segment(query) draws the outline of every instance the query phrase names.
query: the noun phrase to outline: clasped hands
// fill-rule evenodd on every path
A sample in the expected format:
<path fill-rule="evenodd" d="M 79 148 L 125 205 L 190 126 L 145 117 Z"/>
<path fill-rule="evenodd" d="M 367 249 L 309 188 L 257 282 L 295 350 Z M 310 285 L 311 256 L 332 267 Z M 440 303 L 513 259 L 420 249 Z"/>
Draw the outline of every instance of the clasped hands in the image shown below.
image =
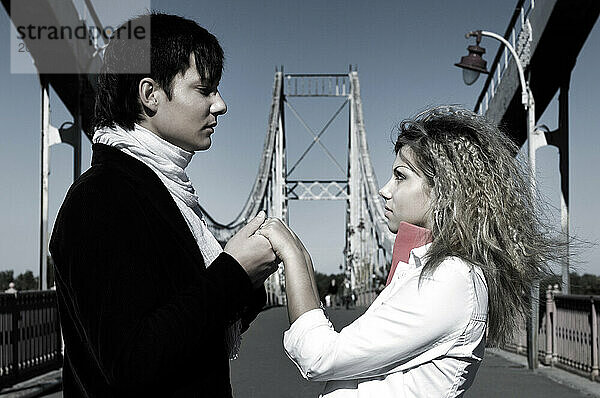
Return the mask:
<path fill-rule="evenodd" d="M 285 265 L 297 264 L 306 267 L 307 261 L 310 261 L 310 257 L 304 246 L 295 234 L 280 220 L 276 218 L 266 218 L 265 211 L 260 211 L 258 215 L 232 237 L 223 250 L 234 257 L 247 273 L 255 289 L 262 285 L 269 275 L 276 271 L 280 262 L 283 261 Z"/>

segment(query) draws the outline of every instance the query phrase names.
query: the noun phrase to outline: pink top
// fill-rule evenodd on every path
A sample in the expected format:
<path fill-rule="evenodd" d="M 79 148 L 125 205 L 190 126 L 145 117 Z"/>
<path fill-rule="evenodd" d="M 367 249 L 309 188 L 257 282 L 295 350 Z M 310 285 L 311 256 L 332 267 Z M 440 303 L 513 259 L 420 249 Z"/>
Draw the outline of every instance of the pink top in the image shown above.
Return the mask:
<path fill-rule="evenodd" d="M 409 261 L 410 251 L 415 248 L 423 246 L 428 243 L 432 242 L 432 234 L 430 230 L 403 221 L 400 222 L 393 249 L 392 260 L 392 265 L 387 279 L 386 286 L 390 284 L 394 273 L 399 262 L 408 263 Z"/>

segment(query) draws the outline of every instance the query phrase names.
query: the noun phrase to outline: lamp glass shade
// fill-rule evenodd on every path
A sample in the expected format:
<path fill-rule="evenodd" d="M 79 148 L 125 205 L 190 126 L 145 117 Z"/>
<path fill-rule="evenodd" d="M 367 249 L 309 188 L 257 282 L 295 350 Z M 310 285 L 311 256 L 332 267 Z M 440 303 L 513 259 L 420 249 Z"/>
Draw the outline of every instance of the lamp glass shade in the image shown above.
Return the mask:
<path fill-rule="evenodd" d="M 462 68 L 463 78 L 464 83 L 467 85 L 472 85 L 478 78 L 480 74 L 480 72 L 475 70 L 464 68 Z"/>

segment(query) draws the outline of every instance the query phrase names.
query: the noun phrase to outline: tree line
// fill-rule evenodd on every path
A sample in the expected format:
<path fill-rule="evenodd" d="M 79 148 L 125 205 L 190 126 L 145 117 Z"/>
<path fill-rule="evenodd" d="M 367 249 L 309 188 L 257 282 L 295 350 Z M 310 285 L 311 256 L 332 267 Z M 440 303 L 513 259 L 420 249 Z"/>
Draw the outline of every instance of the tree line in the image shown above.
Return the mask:
<path fill-rule="evenodd" d="M 569 275 L 570 279 L 570 294 L 591 295 L 600 295 L 600 275 L 586 274 L 580 275 L 575 272 L 571 272 Z M 554 276 L 540 281 L 540 295 L 545 297 L 545 292 L 548 286 L 558 284 L 559 290 L 562 282 L 560 276 Z"/>
<path fill-rule="evenodd" d="M 37 290 L 39 285 L 39 277 L 34 275 L 32 271 L 26 271 L 16 276 L 13 270 L 0 271 L 0 293 L 9 288 L 9 283 L 14 282 L 16 290 L 20 291 L 27 290 Z M 594 295 L 600 295 L 600 275 L 584 274 L 580 275 L 573 271 L 570 275 L 571 294 Z M 327 293 L 331 280 L 335 279 L 337 285 L 341 288 L 344 284 L 345 277 L 344 273 L 327 275 L 319 272 L 315 272 L 315 280 L 319 291 L 319 295 L 322 301 Z M 545 298 L 545 292 L 548 285 L 561 285 L 560 275 L 545 279 L 540 282 L 540 296 Z M 47 281 L 50 288 L 54 283 L 54 271 L 51 258 L 49 258 L 48 265 L 49 263 Z"/>
<path fill-rule="evenodd" d="M 15 277 L 14 270 L 5 270 L 0 272 L 0 293 L 8 289 L 11 282 L 15 284 L 14 288 L 18 291 L 33 290 L 39 290 L 39 276 L 34 276 L 32 271 L 28 270 L 20 274 Z M 51 288 L 54 284 L 54 270 L 52 258 L 48 256 L 47 286 Z"/>
<path fill-rule="evenodd" d="M 586 273 L 581 275 L 575 272 L 570 272 L 570 294 L 589 295 L 600 295 L 600 276 Z M 327 293 L 327 289 L 332 279 L 335 279 L 337 286 L 342 287 L 346 276 L 342 273 L 329 275 L 315 272 L 315 280 L 319 291 L 319 295 L 322 301 Z M 561 276 L 559 275 L 543 279 L 540 283 L 540 297 L 545 297 L 547 286 L 558 284 L 560 289 L 561 283 Z"/>
<path fill-rule="evenodd" d="M 28 270 L 22 273 L 15 277 L 13 270 L 7 270 L 3 271 L 0 271 L 0 292 L 4 292 L 5 290 L 9 288 L 9 284 L 13 281 L 15 285 L 14 288 L 19 291 L 30 290 L 34 290 L 38 289 L 39 281 L 39 277 L 33 275 L 33 272 Z"/>

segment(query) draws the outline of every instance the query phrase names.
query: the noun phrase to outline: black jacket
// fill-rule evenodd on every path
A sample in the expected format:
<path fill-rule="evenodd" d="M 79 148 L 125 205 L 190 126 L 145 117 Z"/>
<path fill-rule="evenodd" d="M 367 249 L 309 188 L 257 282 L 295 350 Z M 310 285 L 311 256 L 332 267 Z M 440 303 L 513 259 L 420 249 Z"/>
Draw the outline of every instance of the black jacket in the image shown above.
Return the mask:
<path fill-rule="evenodd" d="M 49 248 L 55 264 L 59 311 L 65 343 L 63 381 L 64 397 L 230 397 L 229 363 L 224 340 L 226 327 L 242 316 L 244 331 L 266 302 L 265 288 L 253 290 L 249 277 L 236 260 L 224 252 L 207 268 L 194 238 L 171 195 L 155 173 L 143 163 L 109 146 L 94 143 L 92 165 L 70 188 L 56 220 Z"/>

